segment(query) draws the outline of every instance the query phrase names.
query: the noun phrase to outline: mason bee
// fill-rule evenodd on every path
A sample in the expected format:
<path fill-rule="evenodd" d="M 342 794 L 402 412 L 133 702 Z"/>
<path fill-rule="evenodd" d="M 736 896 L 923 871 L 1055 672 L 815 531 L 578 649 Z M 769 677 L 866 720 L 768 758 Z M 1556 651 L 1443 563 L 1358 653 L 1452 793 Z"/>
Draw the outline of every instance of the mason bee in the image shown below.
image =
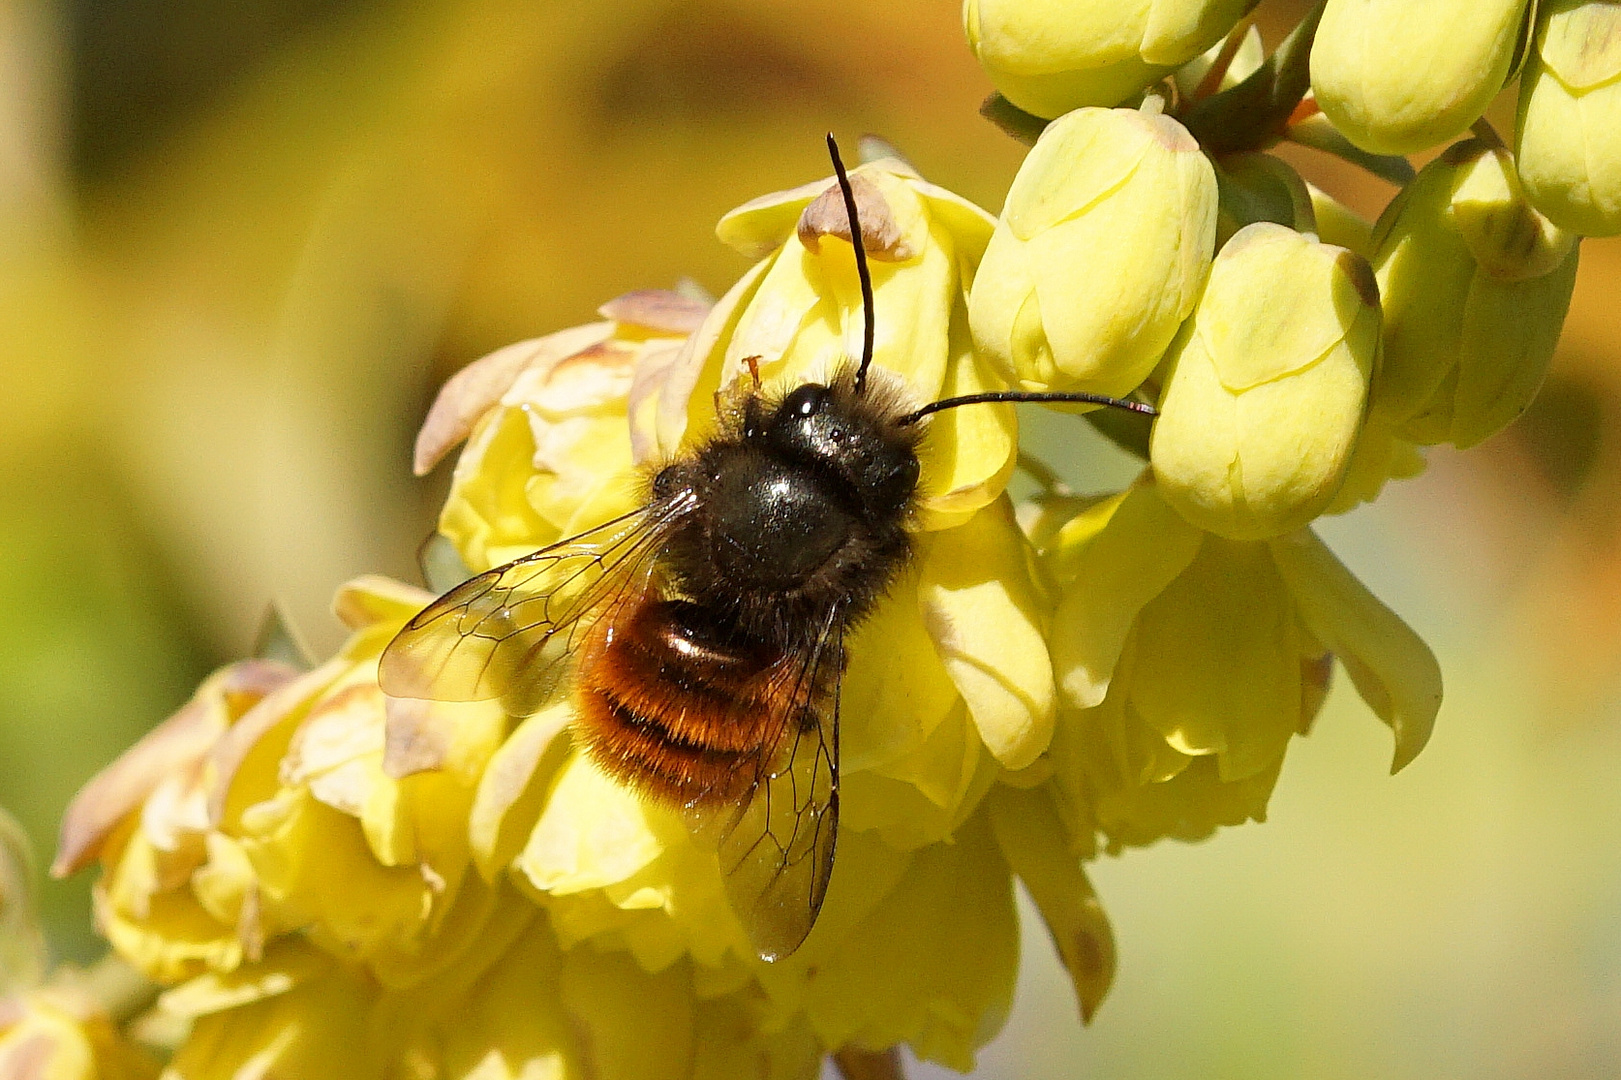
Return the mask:
<path fill-rule="evenodd" d="M 913 404 L 899 378 L 872 367 L 875 307 L 855 195 L 832 135 L 827 140 L 850 230 L 866 319 L 861 359 L 843 363 L 825 383 L 806 383 L 776 394 L 742 383 L 722 399 L 714 434 L 647 474 L 644 505 L 623 517 L 469 579 L 415 615 L 384 652 L 380 680 L 390 696 L 455 701 L 498 699 L 513 716 L 533 714 L 566 686 L 574 706 L 573 737 L 597 765 L 648 800 L 682 811 L 694 830 L 716 843 L 729 901 L 761 958 L 774 961 L 796 950 L 814 925 L 833 869 L 839 813 L 839 693 L 849 632 L 878 604 L 914 555 L 908 527 L 918 503 L 919 451 L 931 413 L 968 404 L 1015 401 L 1093 403 L 1153 414 L 1147 405 L 1082 393 L 992 392 Z"/>

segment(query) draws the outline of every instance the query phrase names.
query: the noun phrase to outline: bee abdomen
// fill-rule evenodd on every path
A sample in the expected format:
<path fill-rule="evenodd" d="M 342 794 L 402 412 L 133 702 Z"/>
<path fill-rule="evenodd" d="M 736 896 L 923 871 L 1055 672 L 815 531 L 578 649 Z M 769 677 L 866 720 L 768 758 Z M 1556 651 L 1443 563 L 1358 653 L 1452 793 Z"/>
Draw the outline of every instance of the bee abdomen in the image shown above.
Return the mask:
<path fill-rule="evenodd" d="M 777 665 L 767 649 L 718 639 L 703 610 L 679 600 L 646 603 L 627 619 L 616 619 L 612 634 L 597 631 L 586 649 L 577 680 L 576 735 L 594 760 L 619 780 L 674 806 L 735 800 L 753 787 L 787 730 L 791 698 L 773 677 Z"/>

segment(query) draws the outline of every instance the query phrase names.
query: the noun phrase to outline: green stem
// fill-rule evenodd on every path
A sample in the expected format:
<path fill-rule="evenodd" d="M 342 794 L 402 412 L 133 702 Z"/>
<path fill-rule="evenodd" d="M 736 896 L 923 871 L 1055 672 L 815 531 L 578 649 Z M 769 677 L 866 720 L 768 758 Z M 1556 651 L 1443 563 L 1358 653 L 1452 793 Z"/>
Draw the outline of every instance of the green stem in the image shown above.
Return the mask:
<path fill-rule="evenodd" d="M 1289 195 L 1294 219 L 1293 228 L 1314 240 L 1318 239 L 1318 225 L 1310 192 L 1303 178 L 1288 163 L 1280 163 L 1285 166 L 1276 172 Z"/>
<path fill-rule="evenodd" d="M 1504 150 L 1508 148 L 1494 126 L 1483 115 L 1473 123 L 1470 130 L 1475 136 L 1489 147 L 1495 150 Z"/>
<path fill-rule="evenodd" d="M 980 114 L 1016 140 L 1028 146 L 1033 146 L 1050 121 L 1025 112 L 1010 102 L 998 92 L 993 92 L 980 106 Z"/>
<path fill-rule="evenodd" d="M 1319 0 L 1257 72 L 1238 85 L 1195 104 L 1182 119 L 1184 124 L 1206 151 L 1216 155 L 1263 150 L 1281 137 L 1293 112 L 1310 88 L 1309 58 L 1315 34 L 1327 0 Z"/>
<path fill-rule="evenodd" d="M 899 1053 L 895 1048 L 884 1051 L 866 1051 L 846 1046 L 832 1055 L 835 1066 L 844 1080 L 904 1080 L 904 1072 Z"/>
<path fill-rule="evenodd" d="M 1210 97 L 1218 91 L 1254 22 L 1254 14 L 1248 14 L 1241 19 L 1229 33 L 1211 67 L 1189 97 L 1195 101 Z"/>

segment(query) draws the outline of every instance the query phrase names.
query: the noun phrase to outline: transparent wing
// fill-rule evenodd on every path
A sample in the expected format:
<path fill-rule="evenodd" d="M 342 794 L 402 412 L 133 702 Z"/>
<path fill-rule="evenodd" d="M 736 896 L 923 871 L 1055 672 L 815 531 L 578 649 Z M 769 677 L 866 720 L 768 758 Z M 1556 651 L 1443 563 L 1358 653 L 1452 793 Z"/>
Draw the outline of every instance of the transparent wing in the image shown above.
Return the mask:
<path fill-rule="evenodd" d="M 761 958 L 772 962 L 794 952 L 811 930 L 824 899 L 833 865 L 839 815 L 838 774 L 839 683 L 843 667 L 842 643 L 831 619 L 816 650 L 788 671 L 788 714 L 779 747 L 766 753 L 741 806 L 693 812 L 712 819 L 698 827 L 718 829 L 718 850 L 728 898 Z"/>
<path fill-rule="evenodd" d="M 382 689 L 391 696 L 446 701 L 501 700 L 506 711 L 521 717 L 537 712 L 558 691 L 587 624 L 638 596 L 648 587 L 656 556 L 669 527 L 690 509 L 690 500 L 638 511 L 462 582 L 415 616 L 390 643 L 382 656 L 379 676 Z"/>

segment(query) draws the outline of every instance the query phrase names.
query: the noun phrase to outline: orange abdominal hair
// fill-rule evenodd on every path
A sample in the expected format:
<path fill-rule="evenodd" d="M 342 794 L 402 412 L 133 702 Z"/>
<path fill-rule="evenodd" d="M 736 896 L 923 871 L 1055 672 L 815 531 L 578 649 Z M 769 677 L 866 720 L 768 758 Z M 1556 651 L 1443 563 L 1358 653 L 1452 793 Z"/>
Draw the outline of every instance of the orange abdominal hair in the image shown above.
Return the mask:
<path fill-rule="evenodd" d="M 659 601 L 649 596 L 636 602 L 633 609 L 596 621 L 584 645 L 574 688 L 578 710 L 575 731 L 591 758 L 621 782 L 671 806 L 713 805 L 738 801 L 755 785 L 791 731 L 816 721 L 809 705 L 812 687 L 795 685 L 801 667 L 756 643 L 730 645 L 696 639 L 683 619 L 686 601 Z"/>

